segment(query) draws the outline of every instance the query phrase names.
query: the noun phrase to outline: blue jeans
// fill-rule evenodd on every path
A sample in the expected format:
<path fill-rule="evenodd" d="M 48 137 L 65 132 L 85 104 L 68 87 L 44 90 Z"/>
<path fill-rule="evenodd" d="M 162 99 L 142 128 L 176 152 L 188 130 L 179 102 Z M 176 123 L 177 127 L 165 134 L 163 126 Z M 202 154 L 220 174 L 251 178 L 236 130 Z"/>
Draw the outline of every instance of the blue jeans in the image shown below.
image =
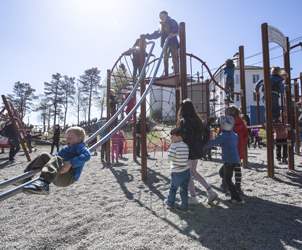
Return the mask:
<path fill-rule="evenodd" d="M 190 179 L 190 169 L 189 169 L 182 172 L 176 172 L 178 173 L 172 172 L 171 175 L 171 182 L 167 203 L 168 205 L 173 207 L 175 203 L 176 193 L 179 187 L 180 189 L 181 203 L 181 207 L 185 209 L 189 208 L 188 207 L 188 187 Z"/>

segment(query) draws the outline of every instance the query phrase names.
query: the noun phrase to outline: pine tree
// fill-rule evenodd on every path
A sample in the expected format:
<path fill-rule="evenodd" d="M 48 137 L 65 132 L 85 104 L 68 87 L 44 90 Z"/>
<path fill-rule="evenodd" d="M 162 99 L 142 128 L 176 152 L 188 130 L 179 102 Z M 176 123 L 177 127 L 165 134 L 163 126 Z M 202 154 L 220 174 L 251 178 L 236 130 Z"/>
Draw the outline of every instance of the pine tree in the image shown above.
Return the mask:
<path fill-rule="evenodd" d="M 57 73 L 52 75 L 52 79 L 50 83 L 49 82 L 45 82 L 44 85 L 44 93 L 46 96 L 48 100 L 53 107 L 53 114 L 54 118 L 53 121 L 53 125 L 55 126 L 57 122 L 57 117 L 60 113 L 62 106 L 62 105 L 64 98 L 64 93 L 62 90 L 62 81 L 61 79 L 62 77 L 60 73 Z"/>
<path fill-rule="evenodd" d="M 64 110 L 63 123 L 64 129 L 66 125 L 67 111 L 68 113 L 69 104 L 71 104 L 73 103 L 75 98 L 74 96 L 76 92 L 75 83 L 75 78 L 73 77 L 69 77 L 65 75 L 62 82 L 63 100 L 63 106 Z"/>
<path fill-rule="evenodd" d="M 43 125 L 43 132 L 47 131 L 46 130 L 46 121 L 47 123 L 48 119 L 50 119 L 48 110 L 49 108 L 48 100 L 44 97 L 40 96 L 39 104 L 38 105 L 35 110 L 36 111 L 40 111 L 40 113 Z"/>
<path fill-rule="evenodd" d="M 29 83 L 24 83 L 19 81 L 14 84 L 13 90 L 13 94 L 9 95 L 8 96 L 8 97 L 11 101 L 16 109 L 20 115 L 22 121 L 26 114 L 26 111 L 31 110 L 33 107 L 33 100 L 37 98 L 38 97 L 34 95 L 35 89 L 33 89 Z"/>
<path fill-rule="evenodd" d="M 100 76 L 100 70 L 99 71 L 97 67 L 86 70 L 82 76 L 81 74 L 79 81 L 81 84 L 81 90 L 82 94 L 88 98 L 88 125 L 90 125 L 91 119 L 91 115 L 92 99 L 99 94 L 100 82 L 101 77 Z"/>

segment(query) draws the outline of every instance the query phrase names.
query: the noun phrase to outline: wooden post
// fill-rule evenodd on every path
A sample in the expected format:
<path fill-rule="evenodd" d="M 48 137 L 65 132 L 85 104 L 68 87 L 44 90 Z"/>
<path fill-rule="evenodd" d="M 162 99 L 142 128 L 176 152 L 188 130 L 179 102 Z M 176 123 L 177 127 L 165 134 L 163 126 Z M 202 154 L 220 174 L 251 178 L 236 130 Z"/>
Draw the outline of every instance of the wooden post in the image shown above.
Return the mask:
<path fill-rule="evenodd" d="M 181 100 L 181 101 L 187 98 L 187 73 L 186 54 L 186 38 L 185 23 L 183 22 L 181 22 L 179 26 L 179 33 L 180 45 L 179 52 L 180 70 L 180 74 L 179 78 L 181 90 L 181 96 L 180 94 Z"/>
<path fill-rule="evenodd" d="M 288 143 L 288 169 L 293 170 L 294 170 L 294 154 L 293 145 L 294 141 L 293 140 L 295 131 L 294 126 L 293 112 L 292 108 L 291 89 L 291 82 L 290 61 L 290 48 L 289 41 L 288 37 L 286 38 L 287 42 L 287 48 L 284 52 L 284 66 L 286 73 L 287 71 L 288 76 L 286 80 L 286 103 L 287 123 L 289 124 L 288 139 L 291 143 Z"/>
<path fill-rule="evenodd" d="M 111 84 L 111 71 L 109 70 L 107 70 L 107 95 L 106 102 L 107 112 L 106 110 L 107 116 L 107 122 L 110 119 L 111 115 L 110 98 L 109 99 L 110 94 Z M 110 157 L 110 140 L 111 142 L 110 138 L 106 143 L 106 162 L 109 163 L 111 162 Z M 105 131 L 109 131 L 108 132 L 111 130 L 111 126 Z"/>
<path fill-rule="evenodd" d="M 246 117 L 247 116 L 246 101 L 246 88 L 245 75 L 245 71 L 244 52 L 244 46 L 239 46 L 239 54 L 240 72 L 240 82 L 241 106 L 241 110 L 242 114 Z M 243 167 L 247 167 L 248 159 L 248 155 L 247 146 L 246 144 L 244 151 Z"/>
<path fill-rule="evenodd" d="M 5 108 L 7 111 L 13 126 L 18 135 L 20 142 L 22 148 L 28 161 L 32 161 L 31 160 L 27 147 L 28 149 L 28 146 L 26 142 L 24 131 L 22 131 L 23 124 L 19 117 L 17 113 L 14 109 L 10 102 L 6 99 L 5 95 L 2 95 L 2 98 Z"/>
<path fill-rule="evenodd" d="M 298 105 L 295 105 L 295 128 L 296 132 L 295 141 L 296 141 L 295 150 L 296 154 L 299 154 L 300 152 L 300 134 L 299 119 L 299 110 L 297 106 Z M 295 79 L 294 82 L 294 88 L 295 104 L 297 104 L 299 101 L 299 92 L 298 79 Z"/>
<path fill-rule="evenodd" d="M 147 143 L 146 122 L 146 99 L 144 99 L 141 104 L 140 111 L 140 125 L 141 132 L 140 130 L 141 139 L 140 137 L 141 143 L 141 177 L 143 181 L 147 181 Z M 145 53 L 146 53 L 145 49 L 146 45 L 145 40 L 142 36 L 140 39 L 139 47 L 140 45 L 140 65 L 143 65 L 145 62 Z M 146 84 L 144 78 L 143 79 L 140 83 L 141 89 L 141 97 L 145 91 L 146 87 Z M 145 71 L 141 73 L 145 74 Z"/>
<path fill-rule="evenodd" d="M 264 78 L 265 96 L 266 116 L 266 120 L 267 142 L 267 154 L 268 176 L 270 177 L 274 177 L 274 167 L 273 144 L 273 132 L 272 109 L 272 98 L 271 94 L 270 73 L 269 48 L 268 33 L 268 24 L 266 23 L 261 24 L 262 40 L 263 58 Z"/>

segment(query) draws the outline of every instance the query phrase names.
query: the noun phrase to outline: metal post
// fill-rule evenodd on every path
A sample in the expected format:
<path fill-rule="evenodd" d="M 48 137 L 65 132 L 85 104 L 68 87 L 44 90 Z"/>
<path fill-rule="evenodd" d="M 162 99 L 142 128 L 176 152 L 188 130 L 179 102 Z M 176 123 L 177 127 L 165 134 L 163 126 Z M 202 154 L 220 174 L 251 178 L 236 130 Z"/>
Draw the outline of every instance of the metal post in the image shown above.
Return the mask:
<path fill-rule="evenodd" d="M 140 111 L 140 125 L 141 132 L 140 130 L 141 139 L 140 137 L 141 143 L 141 177 L 143 181 L 147 181 L 147 143 L 146 136 L 147 138 L 146 129 L 146 99 L 144 99 L 141 104 Z M 143 65 L 145 61 L 145 52 L 146 54 L 145 47 L 146 47 L 145 40 L 142 36 L 140 39 L 139 47 L 140 45 L 140 65 Z M 141 90 L 141 97 L 145 91 L 146 88 L 146 84 L 144 79 L 140 82 Z M 141 73 L 145 74 L 145 71 Z"/>
<path fill-rule="evenodd" d="M 204 83 L 204 81 L 201 83 L 202 85 L 205 84 L 206 98 L 205 102 L 206 101 L 204 104 L 206 105 L 206 111 L 207 113 L 206 117 L 207 121 L 210 115 L 210 94 L 209 85 L 209 81 L 205 81 Z"/>
<path fill-rule="evenodd" d="M 263 58 L 264 78 L 265 95 L 266 117 L 267 139 L 267 154 L 268 176 L 270 177 L 274 177 L 274 166 L 273 145 L 273 134 L 272 111 L 272 98 L 271 93 L 270 74 L 269 70 L 270 70 L 269 52 L 268 29 L 268 24 L 266 23 L 261 24 L 262 40 Z"/>
<path fill-rule="evenodd" d="M 294 141 L 293 140 L 295 131 L 294 126 L 294 122 L 292 109 L 291 90 L 291 82 L 290 61 L 290 49 L 289 40 L 287 36 L 287 48 L 284 52 L 284 68 L 288 75 L 287 79 L 286 80 L 286 103 L 287 123 L 289 124 L 289 128 L 288 139 L 291 143 L 288 143 L 288 159 L 289 159 L 288 163 L 288 167 L 290 170 L 294 170 L 294 154 L 293 145 Z"/>
<path fill-rule="evenodd" d="M 298 120 L 299 114 L 299 110 L 297 106 L 298 105 L 295 105 L 295 123 L 296 135 L 295 137 L 296 141 L 295 150 L 296 154 L 299 154 L 300 152 L 300 135 L 299 118 Z M 297 104 L 299 101 L 299 92 L 298 79 L 295 79 L 294 82 L 294 88 L 295 104 Z"/>
<path fill-rule="evenodd" d="M 132 151 L 133 156 L 133 160 L 136 161 L 137 161 L 136 148 L 137 143 L 136 134 L 137 119 L 136 118 L 136 110 L 133 114 L 133 119 L 132 117 L 133 122 L 132 129 L 133 144 L 133 153 Z M 136 103 L 136 92 L 133 98 L 134 98 L 134 103 Z"/>
<path fill-rule="evenodd" d="M 185 23 L 183 22 L 181 22 L 179 26 L 179 32 L 180 46 L 179 51 L 180 71 L 180 75 L 179 80 L 180 78 L 181 94 L 181 100 L 183 100 L 187 98 L 187 73 L 186 54 L 186 38 Z"/>
<path fill-rule="evenodd" d="M 240 86 L 241 92 L 240 90 L 241 98 L 241 110 L 242 114 L 246 117 L 247 116 L 246 99 L 246 88 L 245 75 L 245 71 L 244 52 L 244 46 L 239 46 L 239 55 L 240 73 Z M 243 167 L 246 167 L 248 162 L 248 155 L 247 146 L 246 144 L 244 151 Z"/>
<path fill-rule="evenodd" d="M 300 96 L 302 97 L 302 71 L 300 74 Z M 301 102 L 301 100 L 302 99 L 300 97 L 300 100 Z"/>
<path fill-rule="evenodd" d="M 257 120 L 257 124 L 260 124 L 260 95 L 259 91 L 256 91 L 256 112 Z"/>
<path fill-rule="evenodd" d="M 106 100 L 107 112 L 106 110 L 107 116 L 107 122 L 110 118 L 111 114 L 110 102 L 109 95 L 110 97 L 111 81 L 111 71 L 109 70 L 107 70 L 107 96 Z M 106 143 L 106 162 L 109 163 L 110 163 L 110 141 L 109 139 Z M 107 129 L 109 130 L 108 133 L 110 130 L 110 128 Z"/>
<path fill-rule="evenodd" d="M 17 112 L 14 109 L 14 108 L 4 95 L 2 95 L 2 99 L 6 110 L 7 110 L 9 116 L 15 131 L 17 132 L 19 140 L 26 157 L 28 161 L 31 161 L 31 158 L 27 149 L 28 147 L 27 143 L 25 139 L 25 135 L 22 126 L 23 128 L 23 126 L 22 122 L 18 116 Z"/>

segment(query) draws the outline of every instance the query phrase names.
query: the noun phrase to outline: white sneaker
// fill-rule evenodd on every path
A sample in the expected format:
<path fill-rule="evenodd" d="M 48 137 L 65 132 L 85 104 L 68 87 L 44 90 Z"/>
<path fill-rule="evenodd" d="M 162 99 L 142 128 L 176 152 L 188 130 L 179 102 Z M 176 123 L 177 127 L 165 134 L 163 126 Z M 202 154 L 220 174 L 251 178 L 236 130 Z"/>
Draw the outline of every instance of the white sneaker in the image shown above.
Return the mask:
<path fill-rule="evenodd" d="M 209 190 L 208 191 L 208 203 L 210 203 L 217 199 L 218 198 L 218 194 L 214 191 L 211 189 Z"/>
<path fill-rule="evenodd" d="M 188 203 L 192 205 L 196 205 L 199 204 L 199 199 L 198 201 L 197 197 L 189 197 L 188 199 Z"/>

